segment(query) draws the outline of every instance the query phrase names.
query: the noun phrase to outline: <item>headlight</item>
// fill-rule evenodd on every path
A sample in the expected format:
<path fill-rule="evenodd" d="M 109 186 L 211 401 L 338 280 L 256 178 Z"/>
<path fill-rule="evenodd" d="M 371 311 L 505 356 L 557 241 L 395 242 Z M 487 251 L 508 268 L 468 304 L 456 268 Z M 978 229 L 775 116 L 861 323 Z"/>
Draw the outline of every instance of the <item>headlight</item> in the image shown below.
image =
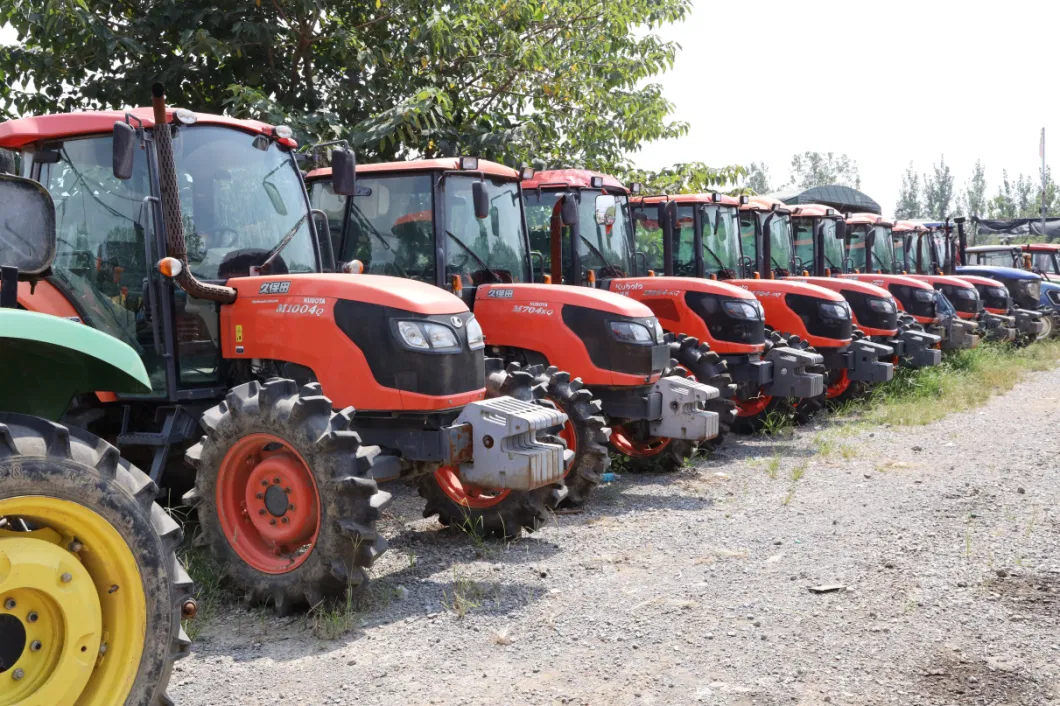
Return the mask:
<path fill-rule="evenodd" d="M 473 315 L 467 322 L 465 328 L 467 332 L 469 349 L 474 350 L 478 350 L 484 348 L 485 344 L 483 331 L 479 323 Z"/>
<path fill-rule="evenodd" d="M 1022 280 L 1016 280 L 1018 285 L 1027 295 L 1035 300 L 1040 299 L 1040 280 L 1024 279 Z"/>
<path fill-rule="evenodd" d="M 434 351 L 459 350 L 459 342 L 454 332 L 444 325 L 423 321 L 398 321 L 397 326 L 397 332 L 401 340 L 410 348 L 417 350 L 430 350 Z"/>
<path fill-rule="evenodd" d="M 722 304 L 725 311 L 730 317 L 756 321 L 762 319 L 761 312 L 761 304 L 756 300 L 752 303 L 746 300 L 727 300 Z"/>
<path fill-rule="evenodd" d="M 916 300 L 922 302 L 929 302 L 935 300 L 935 292 L 925 289 L 917 288 L 913 290 L 913 295 Z"/>
<path fill-rule="evenodd" d="M 954 288 L 954 293 L 956 298 L 969 300 L 976 299 L 977 295 L 976 291 L 972 288 L 956 287 L 958 288 Z"/>
<path fill-rule="evenodd" d="M 849 310 L 847 304 L 843 302 L 821 301 L 818 305 L 819 310 L 824 317 L 841 320 L 845 320 L 850 318 Z"/>
<path fill-rule="evenodd" d="M 1008 297 L 1008 290 L 1003 287 L 987 287 L 986 290 L 987 295 L 993 298 L 1003 299 Z"/>
<path fill-rule="evenodd" d="M 665 335 L 662 325 L 657 318 L 653 319 L 654 327 L 655 339 L 656 343 L 663 343 Z"/>
<path fill-rule="evenodd" d="M 880 298 L 869 298 L 868 301 L 869 308 L 875 312 L 889 314 L 895 312 L 896 307 L 892 300 Z"/>
<path fill-rule="evenodd" d="M 651 331 L 645 326 L 641 324 L 625 321 L 612 321 L 610 325 L 612 333 L 617 340 L 624 343 L 647 345 L 654 344 L 653 331 Z"/>

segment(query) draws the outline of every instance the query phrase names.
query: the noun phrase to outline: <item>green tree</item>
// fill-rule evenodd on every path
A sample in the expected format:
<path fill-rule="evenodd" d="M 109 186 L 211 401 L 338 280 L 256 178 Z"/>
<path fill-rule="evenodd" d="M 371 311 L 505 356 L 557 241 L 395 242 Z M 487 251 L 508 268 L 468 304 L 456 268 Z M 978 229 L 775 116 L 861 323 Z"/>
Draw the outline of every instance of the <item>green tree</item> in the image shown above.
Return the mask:
<path fill-rule="evenodd" d="M 1009 219 L 1017 217 L 1017 208 L 1013 193 L 1012 185 L 1007 174 L 1007 170 L 1003 170 L 1002 177 L 1002 181 L 998 188 L 998 192 L 990 201 L 988 205 L 988 211 L 991 219 Z"/>
<path fill-rule="evenodd" d="M 769 171 L 767 166 L 763 161 L 762 163 L 752 162 L 746 169 L 747 174 L 746 181 L 746 187 L 751 190 L 754 194 L 765 194 L 772 191 L 769 180 Z"/>
<path fill-rule="evenodd" d="M 1038 217 L 1040 214 L 1040 184 L 1036 184 L 1030 177 L 1026 176 L 1021 173 L 1018 178 L 1015 187 L 1015 194 L 1017 217 L 1024 218 Z"/>
<path fill-rule="evenodd" d="M 949 167 L 945 162 L 943 154 L 938 164 L 933 164 L 933 173 L 924 176 L 924 198 L 923 211 L 925 217 L 940 220 L 953 214 L 951 210 L 954 196 L 954 177 Z"/>
<path fill-rule="evenodd" d="M 9 23 L 18 33 L 18 45 L 0 48 L 0 112 L 12 115 L 143 104 L 150 82 L 163 81 L 175 105 L 290 124 L 303 140 L 347 136 L 369 160 L 473 153 L 513 164 L 538 158 L 549 164 L 581 164 L 595 168 L 614 168 L 647 141 L 683 136 L 688 126 L 667 119 L 672 107 L 652 78 L 672 65 L 678 46 L 659 37 L 656 29 L 687 17 L 691 0 L 506 0 L 502 2 L 452 0 L 444 5 L 413 0 L 340 1 L 336 0 L 237 0 L 220 4 L 211 0 L 61 0 L 10 0 L 0 8 L 0 24 Z M 14 88 L 16 80 L 26 84 L 27 91 Z"/>
<path fill-rule="evenodd" d="M 900 193 L 895 208 L 895 217 L 901 219 L 919 218 L 921 213 L 919 176 L 911 161 L 902 177 L 902 183 Z"/>
<path fill-rule="evenodd" d="M 846 154 L 824 153 L 808 151 L 792 156 L 788 185 L 804 189 L 831 184 L 838 184 L 857 189 L 860 189 L 860 176 L 857 163 Z"/>
<path fill-rule="evenodd" d="M 713 168 L 699 162 L 677 164 L 672 167 L 656 171 L 631 169 L 626 171 L 622 176 L 623 181 L 628 184 L 636 182 L 643 184 L 643 193 L 650 195 L 659 194 L 700 193 L 723 189 L 737 184 L 741 177 L 746 176 L 747 172 L 744 167 L 735 165 L 719 168 Z"/>

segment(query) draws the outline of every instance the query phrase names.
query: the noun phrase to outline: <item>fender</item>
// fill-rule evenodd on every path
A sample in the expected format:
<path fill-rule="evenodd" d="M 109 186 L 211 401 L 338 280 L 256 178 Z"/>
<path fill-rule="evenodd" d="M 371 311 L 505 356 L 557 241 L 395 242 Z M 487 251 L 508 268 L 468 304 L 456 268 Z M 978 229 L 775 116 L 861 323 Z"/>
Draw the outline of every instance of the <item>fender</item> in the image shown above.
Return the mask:
<path fill-rule="evenodd" d="M 868 283 L 888 290 L 895 299 L 901 311 L 908 313 L 918 322 L 924 325 L 934 324 L 938 319 L 937 315 L 928 317 L 909 311 L 907 304 L 898 294 L 899 288 L 907 288 L 934 291 L 932 286 L 910 275 L 881 274 L 873 273 L 861 273 L 857 274 L 846 274 L 840 275 L 841 279 L 855 280 Z"/>
<path fill-rule="evenodd" d="M 753 300 L 754 296 L 748 290 L 723 282 L 695 278 L 671 277 L 636 277 L 609 280 L 609 290 L 646 304 L 659 319 L 664 329 L 669 332 L 686 334 L 709 344 L 712 350 L 722 355 L 738 355 L 761 354 L 765 347 L 764 341 L 749 344 L 720 340 L 713 335 L 702 316 L 690 307 L 688 293 L 705 293 L 734 299 Z"/>
<path fill-rule="evenodd" d="M 437 411 L 460 407 L 485 398 L 485 386 L 440 396 L 417 393 L 380 384 L 374 376 L 365 353 L 341 328 L 336 318 L 336 307 L 344 311 L 352 305 L 399 310 L 420 316 L 467 317 L 470 311 L 459 298 L 432 285 L 405 279 L 373 275 L 319 274 L 299 274 L 233 278 L 226 283 L 237 290 L 236 302 L 221 307 L 219 342 L 223 357 L 236 360 L 269 359 L 294 363 L 311 369 L 337 409 L 352 405 L 359 410 Z M 389 339 L 393 336 L 386 320 L 362 325 L 379 327 L 368 334 Z M 407 352 L 411 356 L 433 356 L 440 365 L 445 354 Z M 479 368 L 484 370 L 481 354 L 477 356 Z"/>
<path fill-rule="evenodd" d="M 794 276 L 785 279 L 808 283 L 834 291 L 842 295 L 849 303 L 850 299 L 847 293 L 853 293 L 895 301 L 897 300 L 883 287 L 855 280 L 843 279 L 836 277 L 812 277 Z M 856 312 L 852 305 L 852 314 L 855 324 L 869 336 L 882 336 L 891 337 L 897 333 L 897 328 L 882 328 L 870 326 L 863 321 L 858 320 Z"/>
<path fill-rule="evenodd" d="M 766 324 L 775 331 L 798 335 L 801 339 L 818 348 L 840 348 L 851 344 L 851 337 L 834 338 L 811 334 L 802 318 L 786 302 L 786 295 L 791 294 L 804 296 L 819 300 L 845 304 L 844 298 L 837 293 L 814 284 L 774 279 L 736 279 L 727 281 L 736 286 L 746 289 L 760 301 L 765 312 Z"/>
<path fill-rule="evenodd" d="M 0 362 L 6 370 L 19 372 L 7 377 L 0 391 L 0 409 L 58 420 L 74 395 L 93 391 L 98 386 L 117 392 L 144 394 L 151 392 L 150 381 L 142 361 L 132 348 L 104 332 L 58 316 L 28 311 L 0 309 Z"/>
<path fill-rule="evenodd" d="M 549 363 L 580 377 L 586 385 L 637 386 L 655 382 L 660 376 L 657 372 L 647 376 L 614 371 L 597 366 L 591 359 L 585 340 L 569 328 L 564 319 L 564 310 L 575 307 L 631 319 L 653 320 L 655 316 L 648 307 L 632 299 L 612 292 L 581 287 L 523 283 L 481 285 L 477 288 L 474 311 L 484 331 L 488 345 L 535 351 L 544 356 Z M 610 335 L 609 331 L 600 331 L 601 336 Z"/>

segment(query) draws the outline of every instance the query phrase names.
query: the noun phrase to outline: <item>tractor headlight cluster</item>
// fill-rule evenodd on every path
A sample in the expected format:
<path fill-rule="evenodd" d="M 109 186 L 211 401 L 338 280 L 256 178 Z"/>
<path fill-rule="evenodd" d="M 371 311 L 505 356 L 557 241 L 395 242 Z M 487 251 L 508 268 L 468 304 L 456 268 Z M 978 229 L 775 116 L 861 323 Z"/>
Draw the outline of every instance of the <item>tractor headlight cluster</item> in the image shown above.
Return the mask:
<path fill-rule="evenodd" d="M 985 290 L 987 295 L 992 298 L 1001 299 L 1008 299 L 1008 290 L 1004 287 L 988 286 Z"/>
<path fill-rule="evenodd" d="M 849 308 L 846 302 L 820 301 L 818 305 L 819 311 L 823 317 L 839 320 L 845 320 L 850 318 L 850 313 Z"/>
<path fill-rule="evenodd" d="M 446 352 L 458 351 L 460 348 L 458 339 L 455 333 L 445 325 L 424 321 L 410 321 L 406 320 L 396 322 L 396 331 L 400 340 L 410 349 L 423 351 Z"/>
<path fill-rule="evenodd" d="M 954 288 L 954 297 L 958 299 L 972 300 L 978 297 L 977 293 L 974 288 L 956 287 Z"/>
<path fill-rule="evenodd" d="M 478 350 L 485 347 L 485 343 L 484 334 L 480 324 L 473 315 L 467 321 L 465 327 L 467 332 L 469 348 L 472 350 Z"/>
<path fill-rule="evenodd" d="M 893 299 L 889 299 L 870 297 L 868 300 L 868 305 L 871 310 L 878 313 L 889 314 L 896 312 L 896 306 Z"/>
<path fill-rule="evenodd" d="M 620 342 L 629 344 L 644 345 L 651 345 L 656 343 L 656 331 L 642 324 L 626 321 L 611 321 L 610 328 L 613 336 Z"/>
<path fill-rule="evenodd" d="M 663 343 L 665 334 L 663 328 L 661 324 L 656 317 L 653 321 L 654 325 L 655 341 L 657 343 Z"/>
<path fill-rule="evenodd" d="M 1024 294 L 1027 298 L 1036 301 L 1040 300 L 1040 280 L 1034 279 L 1022 279 L 1016 281 L 1016 285 Z"/>
<path fill-rule="evenodd" d="M 723 307 L 725 311 L 730 317 L 754 321 L 759 321 L 764 318 L 761 304 L 756 300 L 731 299 L 724 302 Z"/>
<path fill-rule="evenodd" d="M 913 297 L 918 301 L 926 303 L 935 300 L 936 296 L 934 291 L 920 288 L 913 289 Z"/>

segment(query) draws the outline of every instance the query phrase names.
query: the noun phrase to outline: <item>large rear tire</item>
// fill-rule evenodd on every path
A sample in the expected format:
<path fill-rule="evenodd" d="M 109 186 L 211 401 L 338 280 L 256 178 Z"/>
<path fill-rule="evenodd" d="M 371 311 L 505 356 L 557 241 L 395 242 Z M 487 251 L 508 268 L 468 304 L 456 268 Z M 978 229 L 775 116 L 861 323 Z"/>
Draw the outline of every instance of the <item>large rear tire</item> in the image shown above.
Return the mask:
<path fill-rule="evenodd" d="M 545 486 L 529 491 L 495 490 L 463 486 L 456 469 L 449 466 L 433 467 L 421 474 L 417 486 L 418 492 L 426 501 L 423 517 L 436 516 L 443 526 L 460 528 L 481 537 L 512 538 L 519 536 L 522 531 L 533 532 L 548 522 L 550 512 L 556 508 L 566 495 L 566 489 L 562 483 Z M 543 366 L 531 366 L 525 370 L 519 363 L 510 363 L 504 370 L 496 369 L 486 371 L 491 379 L 488 389 L 490 395 L 507 395 L 528 402 L 548 405 L 546 384 L 539 379 L 545 372 Z M 486 364 L 494 364 L 495 359 L 489 359 Z"/>
<path fill-rule="evenodd" d="M 281 616 L 304 604 L 311 606 L 366 584 L 367 570 L 388 545 L 375 527 L 382 511 L 390 502 L 390 494 L 379 490 L 370 469 L 379 451 L 378 446 L 363 446 L 358 434 L 350 430 L 352 408 L 337 413 L 317 382 L 299 388 L 293 380 L 274 378 L 264 383 L 250 382 L 231 389 L 223 402 L 205 413 L 199 422 L 207 434 L 186 453 L 186 459 L 196 470 L 196 486 L 183 500 L 197 509 L 202 535 L 213 556 L 250 601 L 271 602 Z"/>
<path fill-rule="evenodd" d="M 92 706 L 173 704 L 165 694 L 174 661 L 186 654 L 191 644 L 180 625 L 182 609 L 193 596 L 193 584 L 174 554 L 182 539 L 181 527 L 153 501 L 158 487 L 143 473 L 123 459 L 112 445 L 82 430 L 23 415 L 0 413 L 0 550 L 0 567 L 14 568 L 0 572 L 0 703 Z"/>

